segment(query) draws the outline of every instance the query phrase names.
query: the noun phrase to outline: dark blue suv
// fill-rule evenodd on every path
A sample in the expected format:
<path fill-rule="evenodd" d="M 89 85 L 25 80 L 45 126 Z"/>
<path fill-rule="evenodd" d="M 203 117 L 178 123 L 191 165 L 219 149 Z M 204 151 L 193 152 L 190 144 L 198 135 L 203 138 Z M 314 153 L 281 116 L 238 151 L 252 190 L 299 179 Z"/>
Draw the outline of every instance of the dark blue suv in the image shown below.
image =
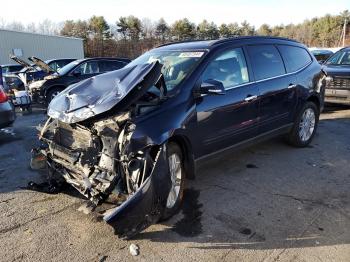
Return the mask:
<path fill-rule="evenodd" d="M 48 108 L 49 119 L 41 132 L 42 147 L 37 150 L 40 159 L 45 155 L 49 167 L 60 179 L 72 185 L 90 200 L 93 205 L 99 205 L 108 199 L 109 208 L 98 212 L 113 227 L 118 235 L 129 237 L 161 219 L 166 219 L 177 211 L 182 201 L 185 178 L 193 178 L 197 165 L 211 157 L 220 155 L 235 148 L 277 135 L 284 134 L 290 144 L 299 147 L 306 147 L 314 137 L 324 101 L 325 76 L 319 64 L 303 44 L 287 39 L 264 37 L 240 37 L 230 39 L 188 42 L 163 45 L 146 53 L 133 61 L 122 69 L 90 78 L 69 87 L 54 98 Z"/>

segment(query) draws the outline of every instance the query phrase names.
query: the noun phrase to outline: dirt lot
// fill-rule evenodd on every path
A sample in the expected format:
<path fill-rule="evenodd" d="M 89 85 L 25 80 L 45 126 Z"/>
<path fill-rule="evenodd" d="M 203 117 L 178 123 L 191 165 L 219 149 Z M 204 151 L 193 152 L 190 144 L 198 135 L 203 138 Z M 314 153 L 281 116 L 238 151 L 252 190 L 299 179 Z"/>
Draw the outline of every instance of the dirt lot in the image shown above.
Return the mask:
<path fill-rule="evenodd" d="M 136 238 L 128 241 L 118 239 L 108 225 L 76 210 L 85 201 L 71 190 L 54 196 L 22 189 L 30 181 L 43 181 L 43 176 L 29 169 L 30 150 L 37 141 L 35 126 L 45 118 L 42 111 L 36 109 L 32 115 L 19 115 L 13 129 L 0 132 L 0 261 L 126 261 L 130 260 L 149 261 L 300 261 L 350 261 L 350 108 L 327 108 L 322 117 L 317 135 L 311 146 L 304 149 L 297 149 L 289 147 L 279 138 L 264 143 L 238 152 L 229 157 L 208 164 L 199 171 L 196 179 L 188 184 L 185 203 L 181 212 L 169 221 L 151 227 Z M 140 255 L 136 257 L 130 255 L 129 246 L 132 242 L 140 246 Z"/>

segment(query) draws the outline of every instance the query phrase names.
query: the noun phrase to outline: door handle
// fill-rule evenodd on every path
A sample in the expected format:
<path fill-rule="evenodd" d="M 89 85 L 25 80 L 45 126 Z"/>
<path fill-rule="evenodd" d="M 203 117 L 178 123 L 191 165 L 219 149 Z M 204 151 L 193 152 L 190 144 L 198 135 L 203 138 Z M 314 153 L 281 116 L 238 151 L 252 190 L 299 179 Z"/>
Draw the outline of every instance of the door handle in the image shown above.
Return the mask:
<path fill-rule="evenodd" d="M 291 89 L 297 87 L 297 85 L 295 84 L 290 84 L 288 87 L 288 89 Z"/>
<path fill-rule="evenodd" d="M 244 99 L 246 102 L 249 102 L 257 98 L 257 96 L 255 95 L 253 96 L 249 96 Z"/>

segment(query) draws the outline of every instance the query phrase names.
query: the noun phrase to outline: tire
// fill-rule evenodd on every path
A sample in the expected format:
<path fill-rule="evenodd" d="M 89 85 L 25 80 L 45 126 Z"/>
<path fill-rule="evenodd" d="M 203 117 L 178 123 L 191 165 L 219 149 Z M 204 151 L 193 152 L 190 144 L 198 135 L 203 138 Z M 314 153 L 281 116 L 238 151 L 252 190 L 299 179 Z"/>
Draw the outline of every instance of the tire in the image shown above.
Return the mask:
<path fill-rule="evenodd" d="M 290 132 L 287 136 L 287 142 L 291 145 L 297 147 L 305 147 L 310 144 L 316 132 L 319 120 L 320 113 L 318 107 L 312 102 L 306 102 L 302 109 L 299 113 L 295 120 L 293 127 Z M 309 115 L 309 122 L 307 119 Z M 314 119 L 314 121 L 311 120 Z"/>
<path fill-rule="evenodd" d="M 184 167 L 183 156 L 182 151 L 178 144 L 177 144 L 173 142 L 169 142 L 167 148 L 167 157 L 169 165 L 169 169 L 171 170 L 171 161 L 175 155 L 178 157 L 174 157 L 180 160 L 179 168 L 181 168 L 181 179 L 179 183 L 179 188 L 176 200 L 172 200 L 170 195 L 173 189 L 173 186 L 172 188 L 170 193 L 169 193 L 164 211 L 161 217 L 161 220 L 165 220 L 168 219 L 178 212 L 179 208 L 180 208 L 183 201 L 183 197 L 185 185 L 185 180 L 186 176 Z"/>
<path fill-rule="evenodd" d="M 50 89 L 49 90 L 46 94 L 45 100 L 46 98 L 46 104 L 49 105 L 49 104 L 56 95 L 62 91 L 63 91 L 63 88 L 58 87 L 54 87 Z"/>

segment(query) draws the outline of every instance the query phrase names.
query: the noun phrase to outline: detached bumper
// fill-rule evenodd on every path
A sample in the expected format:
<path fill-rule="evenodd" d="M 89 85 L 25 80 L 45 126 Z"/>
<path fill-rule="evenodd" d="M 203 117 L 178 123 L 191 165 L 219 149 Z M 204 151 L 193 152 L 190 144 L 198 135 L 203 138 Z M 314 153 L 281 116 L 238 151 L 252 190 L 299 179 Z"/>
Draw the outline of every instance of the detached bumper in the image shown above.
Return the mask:
<path fill-rule="evenodd" d="M 15 111 L 13 106 L 10 102 L 6 102 L 4 103 L 0 103 L 0 128 L 4 128 L 10 126 L 15 120 L 16 116 Z"/>

